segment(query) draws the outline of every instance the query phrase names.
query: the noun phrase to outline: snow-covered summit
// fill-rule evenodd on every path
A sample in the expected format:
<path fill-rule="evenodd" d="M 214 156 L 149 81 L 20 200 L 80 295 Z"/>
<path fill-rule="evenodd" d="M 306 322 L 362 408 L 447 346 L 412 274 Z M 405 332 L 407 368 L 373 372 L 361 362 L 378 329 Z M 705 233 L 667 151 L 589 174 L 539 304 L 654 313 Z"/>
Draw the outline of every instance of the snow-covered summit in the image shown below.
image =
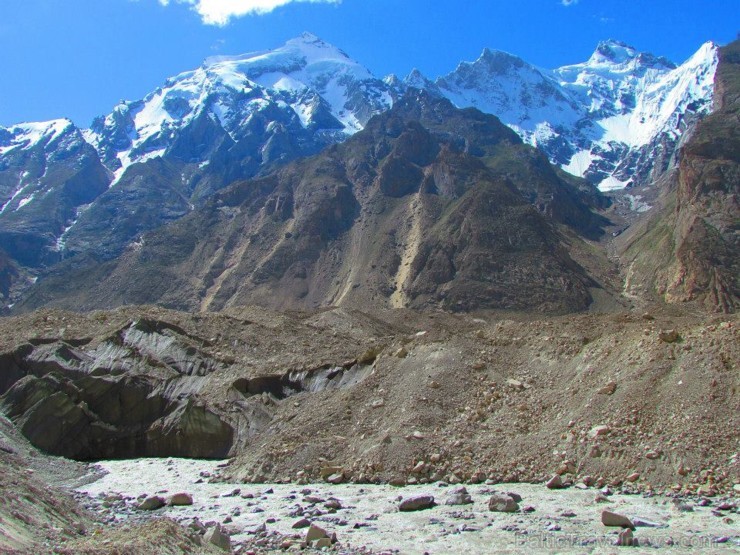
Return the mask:
<path fill-rule="evenodd" d="M 9 127 L 0 127 L 0 155 L 4 155 L 16 149 L 30 149 L 38 145 L 47 145 L 53 142 L 66 132 L 74 128 L 74 124 L 68 119 L 59 119 L 43 122 L 20 123 Z"/>
<path fill-rule="evenodd" d="M 456 70 L 434 82 L 436 88 L 459 107 L 474 107 L 497 116 L 528 142 L 545 150 L 553 161 L 572 173 L 585 177 L 605 190 L 650 180 L 656 160 L 660 159 L 659 170 L 665 169 L 679 137 L 693 120 L 709 112 L 712 103 L 714 74 L 717 63 L 717 46 L 711 43 L 704 44 L 693 57 L 679 67 L 665 58 L 642 52 L 624 42 L 608 40 L 600 43 L 587 61 L 562 67 L 551 71 L 540 69 L 511 54 L 487 49 L 473 62 L 462 62 Z"/>
<path fill-rule="evenodd" d="M 297 118 L 303 127 L 314 131 L 329 130 L 347 135 L 358 131 L 373 114 L 389 108 L 392 103 L 389 87 L 341 50 L 307 32 L 278 48 L 233 56 L 217 56 L 206 59 L 200 67 L 168 79 L 163 86 L 140 101 L 121 103 L 108 116 L 97 120 L 86 134 L 88 141 L 101 151 L 108 164 L 120 174 L 132 163 L 163 155 L 176 139 L 180 131 L 204 115 L 219 124 L 233 140 L 237 140 L 241 130 L 257 114 L 283 112 L 283 119 Z"/>

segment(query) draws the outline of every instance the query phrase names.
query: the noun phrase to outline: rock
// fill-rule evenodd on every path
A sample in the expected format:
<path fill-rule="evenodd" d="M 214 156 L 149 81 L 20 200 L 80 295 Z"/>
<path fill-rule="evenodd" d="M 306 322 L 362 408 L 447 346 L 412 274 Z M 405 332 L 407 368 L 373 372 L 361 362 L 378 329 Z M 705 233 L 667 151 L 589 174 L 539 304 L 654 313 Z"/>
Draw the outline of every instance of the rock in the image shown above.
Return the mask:
<path fill-rule="evenodd" d="M 509 495 L 496 493 L 498 494 L 493 494 L 489 500 L 489 511 L 511 513 L 516 512 L 519 508 L 518 503 Z"/>
<path fill-rule="evenodd" d="M 332 499 L 334 498 L 330 499 L 324 504 L 325 508 L 332 510 L 340 510 L 344 507 L 338 499 Z"/>
<path fill-rule="evenodd" d="M 644 313 L 642 316 L 643 319 L 649 321 L 651 321 L 655 319 L 653 315 L 649 313 Z"/>
<path fill-rule="evenodd" d="M 221 526 L 217 524 L 218 525 L 208 528 L 203 537 L 203 541 L 226 551 L 231 551 L 231 541 L 229 536 L 222 530 Z"/>
<path fill-rule="evenodd" d="M 144 499 L 138 506 L 138 510 L 156 510 L 166 505 L 165 499 L 159 496 L 149 496 Z"/>
<path fill-rule="evenodd" d="M 687 503 L 682 502 L 675 498 L 674 503 L 674 504 L 677 510 L 681 512 L 694 512 L 694 510 L 693 506 Z"/>
<path fill-rule="evenodd" d="M 315 549 L 330 548 L 332 545 L 332 541 L 331 539 L 327 537 L 328 538 L 321 538 L 317 540 L 316 541 L 313 546 Z"/>
<path fill-rule="evenodd" d="M 506 383 L 509 387 L 518 391 L 520 391 L 524 389 L 524 385 L 521 381 L 514 379 L 508 379 Z"/>
<path fill-rule="evenodd" d="M 333 484 L 340 484 L 344 482 L 344 474 L 342 473 L 331 474 L 326 480 L 326 481 Z"/>
<path fill-rule="evenodd" d="M 423 510 L 431 508 L 435 506 L 435 501 L 433 496 L 425 495 L 416 496 L 405 499 L 399 504 L 399 511 L 405 512 Z"/>
<path fill-rule="evenodd" d="M 670 330 L 661 330 L 659 333 L 659 339 L 666 343 L 674 343 L 679 341 L 680 337 L 678 333 L 674 328 Z"/>
<path fill-rule="evenodd" d="M 473 502 L 472 498 L 465 487 L 457 487 L 450 492 L 449 496 L 445 502 L 445 505 L 461 505 L 472 504 Z"/>
<path fill-rule="evenodd" d="M 635 527 L 628 517 L 606 510 L 602 510 L 601 520 L 603 525 L 613 527 L 619 527 L 628 528 L 634 531 Z"/>
<path fill-rule="evenodd" d="M 188 506 L 193 504 L 193 500 L 192 495 L 182 492 L 181 493 L 177 493 L 170 496 L 167 502 L 169 506 Z"/>
<path fill-rule="evenodd" d="M 564 488 L 564 483 L 563 485 L 562 479 L 560 475 L 556 474 L 546 483 L 546 487 L 551 490 L 556 489 L 560 489 Z"/>
<path fill-rule="evenodd" d="M 733 491 L 736 493 L 740 494 L 740 484 L 734 484 L 733 487 Z"/>
<path fill-rule="evenodd" d="M 636 545 L 636 543 L 632 530 L 628 528 L 621 531 L 619 534 L 617 542 L 617 546 L 632 546 Z"/>
<path fill-rule="evenodd" d="M 663 528 L 667 528 L 669 526 L 666 524 L 662 524 L 638 517 L 633 517 L 631 520 L 635 527 Z"/>
<path fill-rule="evenodd" d="M 603 494 L 599 493 L 600 494 L 597 494 L 594 500 L 597 503 L 603 503 L 610 502 L 609 498 Z"/>
<path fill-rule="evenodd" d="M 591 438 L 595 438 L 606 435 L 610 430 L 609 426 L 605 425 L 596 426 L 590 430 L 589 435 Z"/>
<path fill-rule="evenodd" d="M 305 539 L 306 543 L 311 543 L 311 542 L 325 538 L 329 538 L 327 531 L 320 527 L 313 524 L 309 527 Z"/>
<path fill-rule="evenodd" d="M 518 493 L 512 492 L 507 492 L 507 496 L 508 494 L 515 502 L 520 503 L 521 503 L 523 499 L 522 498 Z"/>
<path fill-rule="evenodd" d="M 405 358 L 408 356 L 408 352 L 406 348 L 404 347 L 400 347 L 394 354 L 395 357 L 400 358 Z"/>
<path fill-rule="evenodd" d="M 299 529 L 306 528 L 310 526 L 311 526 L 311 522 L 308 519 L 304 518 L 295 522 L 292 526 L 293 529 Z"/>
<path fill-rule="evenodd" d="M 333 475 L 338 474 L 344 473 L 342 467 L 336 466 L 326 466 L 322 467 L 320 472 L 322 480 L 326 480 Z"/>
<path fill-rule="evenodd" d="M 629 482 L 635 482 L 640 478 L 640 474 L 638 472 L 634 472 L 627 476 L 626 480 Z"/>
<path fill-rule="evenodd" d="M 617 383 L 613 381 L 611 381 L 598 390 L 598 394 L 607 395 L 611 395 L 616 391 L 617 387 Z"/>

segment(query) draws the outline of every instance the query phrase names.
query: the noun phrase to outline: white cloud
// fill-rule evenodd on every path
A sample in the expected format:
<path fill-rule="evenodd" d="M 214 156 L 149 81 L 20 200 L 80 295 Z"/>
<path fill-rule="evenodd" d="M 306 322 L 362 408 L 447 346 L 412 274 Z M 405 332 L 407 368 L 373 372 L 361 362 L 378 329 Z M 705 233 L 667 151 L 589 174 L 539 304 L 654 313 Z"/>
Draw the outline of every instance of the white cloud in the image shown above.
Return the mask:
<path fill-rule="evenodd" d="M 579 0 L 561 0 L 562 5 L 567 7 L 578 3 Z"/>
<path fill-rule="evenodd" d="M 339 4 L 343 0 L 159 0 L 160 4 L 166 6 L 172 2 L 190 5 L 201 17 L 205 24 L 224 26 L 233 18 L 240 17 L 247 15 L 259 15 L 268 13 L 279 7 L 295 2 L 322 3 Z"/>

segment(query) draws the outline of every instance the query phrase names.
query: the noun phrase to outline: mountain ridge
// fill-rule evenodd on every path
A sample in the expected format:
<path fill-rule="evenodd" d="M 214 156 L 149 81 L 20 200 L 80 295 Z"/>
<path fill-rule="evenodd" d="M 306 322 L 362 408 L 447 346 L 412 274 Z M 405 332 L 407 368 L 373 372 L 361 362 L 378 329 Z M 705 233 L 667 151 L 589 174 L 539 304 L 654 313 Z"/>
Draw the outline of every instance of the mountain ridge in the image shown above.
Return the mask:
<path fill-rule="evenodd" d="M 545 158 L 494 117 L 473 109 L 456 110 L 450 102 L 413 88 L 388 111 L 371 119 L 363 131 L 315 156 L 295 161 L 267 176 L 235 184 L 214 195 L 203 207 L 174 223 L 147 234 L 111 264 L 50 277 L 33 290 L 21 310 L 49 303 L 86 309 L 106 307 L 122 303 L 156 303 L 191 310 L 215 310 L 246 303 L 293 309 L 332 305 L 360 306 L 369 303 L 377 306 L 471 310 L 478 306 L 556 312 L 584 310 L 592 301 L 589 289 L 599 287 L 591 276 L 571 258 L 558 226 L 571 227 L 574 238 L 580 233 L 599 233 L 606 221 L 591 213 L 605 202 L 595 191 L 588 195 L 588 185 L 569 181 L 555 173 Z"/>
<path fill-rule="evenodd" d="M 14 303 L 33 282 L 58 263 L 71 258 L 113 260 L 146 232 L 191 213 L 217 191 L 238 180 L 267 175 L 293 160 L 316 154 L 328 146 L 343 141 L 365 126 L 372 116 L 390 108 L 412 84 L 437 96 L 454 97 L 439 79 L 435 84 L 416 71 L 404 82 L 391 76 L 381 81 L 339 49 L 310 34 L 304 34 L 279 48 L 240 55 L 209 58 L 198 68 L 175 75 L 142 100 L 118 104 L 108 116 L 97 118 L 89 129 L 81 130 L 66 120 L 0 128 L 0 247 L 8 255 L 10 286 L 3 291 L 6 306 Z M 537 69 L 512 55 L 485 49 L 481 59 L 487 70 L 515 71 L 512 75 L 525 102 L 512 101 L 511 90 L 491 79 L 486 81 L 509 106 L 511 119 L 492 104 L 483 108 L 497 114 L 527 142 L 534 143 L 568 172 L 584 176 L 593 183 L 605 178 L 620 186 L 626 184 L 613 175 L 633 174 L 645 182 L 674 164 L 674 153 L 682 132 L 706 111 L 711 94 L 686 113 L 666 111 L 673 128 L 637 149 L 617 140 L 605 144 L 589 142 L 597 123 L 549 71 Z M 618 52 L 621 66 L 639 64 L 672 72 L 661 58 L 640 53 L 618 41 L 604 41 L 592 57 Z M 457 68 L 469 68 L 470 90 L 453 101 L 460 107 L 476 96 L 475 62 L 462 62 Z M 614 114 L 615 103 L 597 111 L 618 120 L 611 128 L 622 130 L 629 114 Z M 712 65 L 701 62 L 711 55 L 710 46 L 696 61 L 705 81 L 710 77 Z M 535 122 L 554 110 L 561 115 L 554 125 Z M 569 137 L 567 125 L 580 129 Z M 522 121 L 536 130 L 523 132 Z M 533 140 L 538 132 L 547 140 Z M 610 101 L 627 104 L 621 97 Z M 580 215 L 573 211 L 571 223 Z M 533 203 L 538 194 L 529 192 Z"/>

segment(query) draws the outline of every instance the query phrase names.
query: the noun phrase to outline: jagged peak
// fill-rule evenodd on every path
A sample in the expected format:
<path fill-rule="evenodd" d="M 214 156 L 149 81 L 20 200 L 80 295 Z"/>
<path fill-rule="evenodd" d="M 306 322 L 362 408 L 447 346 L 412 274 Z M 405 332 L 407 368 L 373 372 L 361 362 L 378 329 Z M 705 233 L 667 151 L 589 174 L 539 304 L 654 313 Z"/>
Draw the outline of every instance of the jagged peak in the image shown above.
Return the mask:
<path fill-rule="evenodd" d="M 596 49 L 588 61 L 588 65 L 624 65 L 633 62 L 643 66 L 665 69 L 673 69 L 677 66 L 665 57 L 658 57 L 648 52 L 640 52 L 634 47 L 622 41 L 614 39 L 610 39 L 599 42 Z"/>
<path fill-rule="evenodd" d="M 424 88 L 422 87 L 431 83 L 431 82 L 419 69 L 415 68 L 404 78 L 403 82 L 408 85 L 419 88 Z"/>

